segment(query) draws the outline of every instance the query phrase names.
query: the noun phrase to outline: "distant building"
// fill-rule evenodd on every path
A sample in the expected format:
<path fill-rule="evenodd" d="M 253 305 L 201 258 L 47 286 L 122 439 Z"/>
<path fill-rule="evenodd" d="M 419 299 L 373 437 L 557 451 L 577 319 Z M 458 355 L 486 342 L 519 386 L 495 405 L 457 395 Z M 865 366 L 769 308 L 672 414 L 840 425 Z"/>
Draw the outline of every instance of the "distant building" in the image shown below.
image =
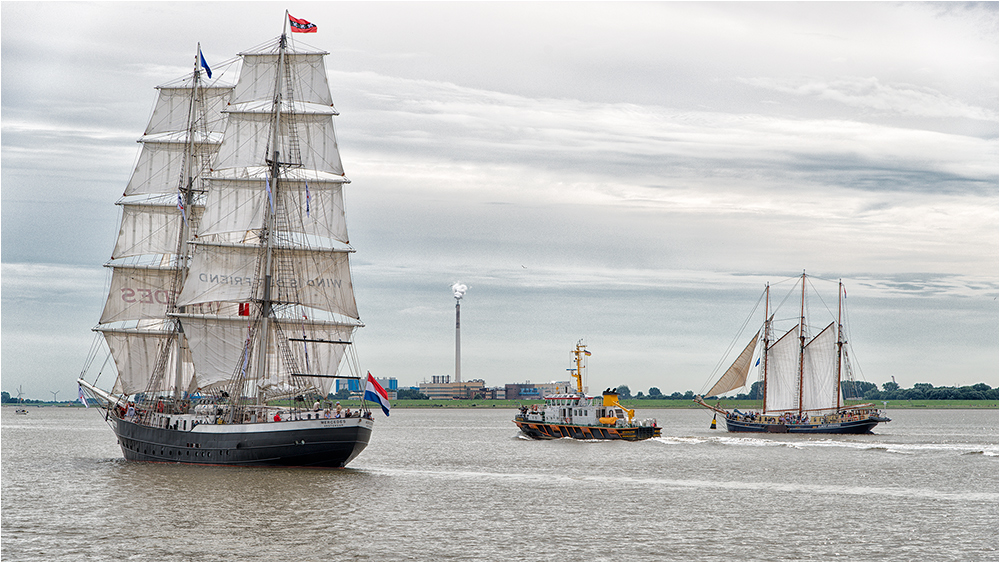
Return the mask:
<path fill-rule="evenodd" d="M 419 387 L 420 392 L 432 399 L 440 399 L 444 400 L 459 399 L 474 399 L 477 395 L 482 398 L 486 398 L 486 389 L 484 380 L 480 379 L 476 379 L 458 382 L 452 382 L 450 375 L 443 375 L 441 376 L 432 376 L 432 382 L 422 382 Z"/>
<path fill-rule="evenodd" d="M 509 400 L 516 400 L 528 402 L 533 401 L 540 401 L 546 396 L 558 394 L 570 393 L 575 391 L 575 385 L 569 381 L 559 381 L 561 382 L 538 383 L 539 384 L 529 382 L 509 384 L 505 384 L 505 398 Z"/>
<path fill-rule="evenodd" d="M 347 389 L 352 395 L 356 394 L 360 397 L 363 393 L 362 381 L 353 379 L 337 379 L 335 383 L 334 393 L 341 391 L 343 389 Z M 396 378 L 374 378 L 386 391 L 390 400 L 395 400 L 397 397 L 398 383 Z"/>

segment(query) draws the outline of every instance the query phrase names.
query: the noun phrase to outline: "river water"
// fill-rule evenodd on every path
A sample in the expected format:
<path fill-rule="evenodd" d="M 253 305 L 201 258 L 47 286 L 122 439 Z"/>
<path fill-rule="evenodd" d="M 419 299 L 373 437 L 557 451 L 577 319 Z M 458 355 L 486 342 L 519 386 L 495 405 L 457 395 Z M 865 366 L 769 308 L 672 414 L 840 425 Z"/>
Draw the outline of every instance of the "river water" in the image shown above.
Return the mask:
<path fill-rule="evenodd" d="M 664 437 L 637 443 L 561 440 L 543 442 L 521 438 L 512 423 L 513 409 L 396 409 L 388 419 L 378 414 L 371 444 L 346 470 L 234 468 L 126 462 L 98 409 L 34 408 L 24 417 L 2 408 L 2 492 L 0 560 L 48 560 L 314 561 L 319 560 L 408 561 L 614 561 L 743 560 L 998 561 L 999 498 L 998 410 L 889 410 L 892 421 L 866 436 L 739 435 L 709 429 L 711 413 L 699 410 L 636 410 L 639 418 L 656 417 L 664 428 Z"/>

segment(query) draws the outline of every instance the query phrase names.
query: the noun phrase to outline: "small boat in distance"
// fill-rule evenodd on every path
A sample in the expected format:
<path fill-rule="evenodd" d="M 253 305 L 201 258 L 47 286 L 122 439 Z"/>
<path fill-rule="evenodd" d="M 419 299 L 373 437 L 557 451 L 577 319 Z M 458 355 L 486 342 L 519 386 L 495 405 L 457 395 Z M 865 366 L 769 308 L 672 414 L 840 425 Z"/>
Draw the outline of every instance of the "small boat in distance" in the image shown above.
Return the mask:
<path fill-rule="evenodd" d="M 730 367 L 704 396 L 711 397 L 743 387 L 751 368 L 759 366 L 761 377 L 761 407 L 759 412 L 742 412 L 736 409 L 730 410 L 707 404 L 701 396 L 696 396 L 694 402 L 724 416 L 728 432 L 812 433 L 817 434 L 851 434 L 870 433 L 878 423 L 891 421 L 870 404 L 845 405 L 842 381 L 853 381 L 847 351 L 844 327 L 842 323 L 844 290 L 842 282 L 838 282 L 838 307 L 836 319 L 827 325 L 813 328 L 807 322 L 806 288 L 807 278 L 803 271 L 800 282 L 800 305 L 794 326 L 774 337 L 775 314 L 770 309 L 770 285 L 766 285 L 764 297 L 765 321 Z M 755 354 L 760 342 L 760 354 Z M 757 363 L 751 362 L 758 355 Z"/>
<path fill-rule="evenodd" d="M 577 383 L 577 392 L 545 396 L 543 405 L 522 406 L 513 420 L 523 434 L 534 439 L 549 439 L 564 438 L 637 441 L 660 436 L 661 430 L 655 419 L 645 419 L 640 422 L 634 421 L 634 409 L 627 409 L 619 403 L 617 392 L 609 388 L 603 392 L 601 400 L 584 394 L 581 374 L 585 368 L 585 357 L 591 355 L 581 339 L 573 351 L 576 367 L 572 371 Z"/>
<path fill-rule="evenodd" d="M 15 411 L 15 414 L 20 415 L 27 415 L 29 411 L 23 407 L 23 393 L 20 385 L 18 388 L 18 407 Z"/>

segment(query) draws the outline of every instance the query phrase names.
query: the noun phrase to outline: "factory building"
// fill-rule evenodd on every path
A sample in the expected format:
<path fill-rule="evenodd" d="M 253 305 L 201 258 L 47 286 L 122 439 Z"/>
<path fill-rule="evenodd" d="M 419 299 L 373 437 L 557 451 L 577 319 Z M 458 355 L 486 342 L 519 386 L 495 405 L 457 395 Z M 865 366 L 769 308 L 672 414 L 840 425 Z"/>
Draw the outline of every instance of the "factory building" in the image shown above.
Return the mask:
<path fill-rule="evenodd" d="M 575 385 L 569 381 L 554 381 L 546 383 L 531 383 L 531 382 L 508 384 L 505 385 L 505 398 L 527 402 L 538 401 L 542 401 L 544 397 L 558 394 L 575 393 Z"/>
<path fill-rule="evenodd" d="M 334 394 L 343 389 L 347 389 L 351 393 L 363 394 L 363 381 L 352 379 L 337 379 L 335 383 Z M 397 379 L 393 377 L 389 378 L 381 378 L 375 377 L 376 381 L 386 390 L 390 400 L 395 400 L 397 397 L 398 384 Z"/>

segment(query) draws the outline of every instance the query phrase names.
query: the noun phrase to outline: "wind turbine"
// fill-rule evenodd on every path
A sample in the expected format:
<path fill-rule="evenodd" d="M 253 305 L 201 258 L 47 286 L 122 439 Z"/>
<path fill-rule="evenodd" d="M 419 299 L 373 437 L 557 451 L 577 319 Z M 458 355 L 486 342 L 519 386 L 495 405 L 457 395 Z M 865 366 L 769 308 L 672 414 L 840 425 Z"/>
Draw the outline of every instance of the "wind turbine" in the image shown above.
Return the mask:
<path fill-rule="evenodd" d="M 57 393 L 58 395 L 59 391 L 51 391 L 49 392 L 53 394 L 53 403 L 57 402 Z"/>

